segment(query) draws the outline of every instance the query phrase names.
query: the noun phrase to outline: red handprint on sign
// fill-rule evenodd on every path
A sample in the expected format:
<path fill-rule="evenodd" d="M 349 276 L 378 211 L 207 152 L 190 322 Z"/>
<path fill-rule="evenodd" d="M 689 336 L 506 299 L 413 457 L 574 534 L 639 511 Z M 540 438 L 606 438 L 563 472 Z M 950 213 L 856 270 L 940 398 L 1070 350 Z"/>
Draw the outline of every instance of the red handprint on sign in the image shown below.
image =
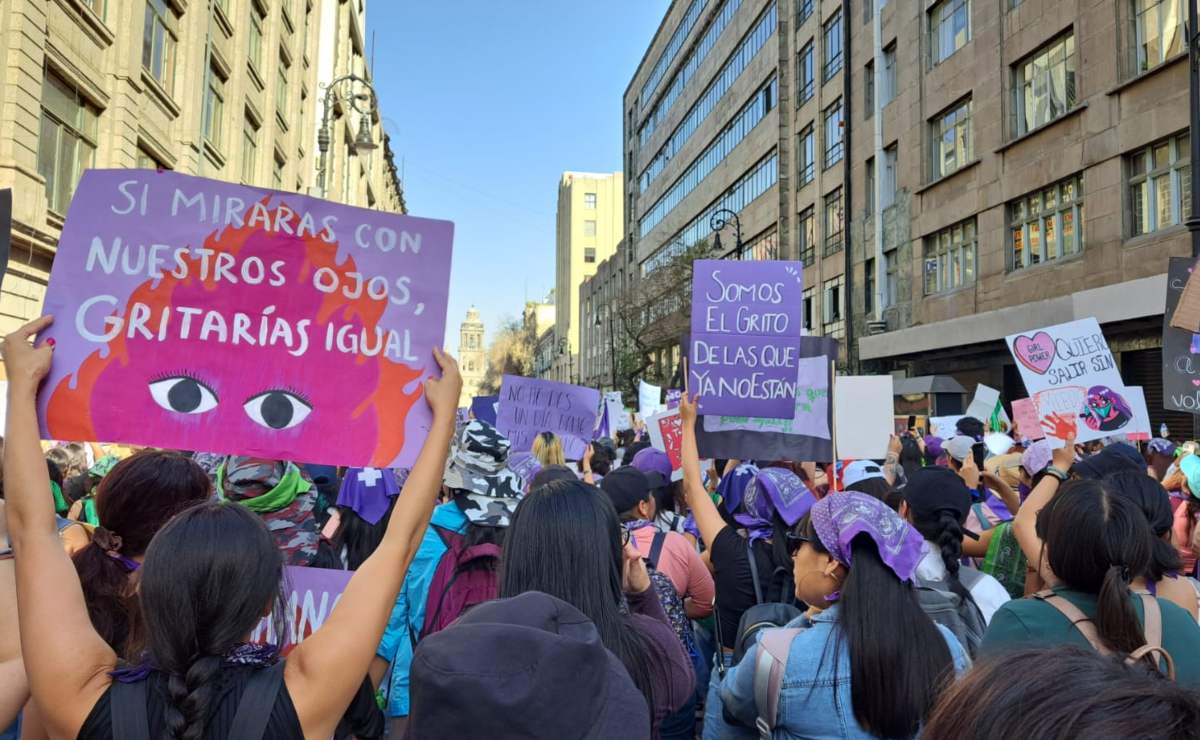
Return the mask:
<path fill-rule="evenodd" d="M 1065 440 L 1074 437 L 1077 431 L 1077 421 L 1073 416 L 1054 412 L 1041 420 L 1041 424 L 1047 436 Z"/>

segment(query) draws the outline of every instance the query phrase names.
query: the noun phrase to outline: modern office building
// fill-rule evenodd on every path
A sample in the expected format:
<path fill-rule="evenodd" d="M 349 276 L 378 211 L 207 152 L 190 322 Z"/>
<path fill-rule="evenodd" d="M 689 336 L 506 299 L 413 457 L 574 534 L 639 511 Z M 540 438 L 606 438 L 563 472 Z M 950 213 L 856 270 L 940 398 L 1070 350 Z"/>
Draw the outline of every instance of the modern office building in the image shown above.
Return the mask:
<path fill-rule="evenodd" d="M 560 179 L 557 204 L 556 235 L 555 339 L 560 350 L 553 363 L 553 379 L 573 383 L 579 376 L 580 313 L 576 303 L 582 281 L 595 273 L 598 264 L 613 254 L 620 240 L 623 226 L 622 173 L 599 174 L 579 172 L 565 172 Z"/>
<path fill-rule="evenodd" d="M 85 168 L 166 168 L 201 176 L 284 190 L 309 192 L 315 183 L 319 163 L 315 135 L 322 116 L 323 93 L 318 84 L 351 69 L 365 73 L 361 58 L 365 4 L 360 0 L 213 0 L 207 4 L 170 0 L 8 0 L 0 5 L 0 132 L 0 187 L 12 188 L 14 197 L 11 256 L 0 296 L 0 332 L 7 332 L 40 312 L 49 270 L 73 192 Z M 344 186 L 329 189 L 329 198 L 365 207 L 403 211 L 403 197 L 377 111 L 365 119 L 366 130 L 377 146 L 372 152 L 353 150 L 358 169 L 339 164 L 348 149 L 338 143 L 363 129 L 364 119 L 343 107 L 334 115 L 334 145 L 329 165 L 330 181 Z"/>

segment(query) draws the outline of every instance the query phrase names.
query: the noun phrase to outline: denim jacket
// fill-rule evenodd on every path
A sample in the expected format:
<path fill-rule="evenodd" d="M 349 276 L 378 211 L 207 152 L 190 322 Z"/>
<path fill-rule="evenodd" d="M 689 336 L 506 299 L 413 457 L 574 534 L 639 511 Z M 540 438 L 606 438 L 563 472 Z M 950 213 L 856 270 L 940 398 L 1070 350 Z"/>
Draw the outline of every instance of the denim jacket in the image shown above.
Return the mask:
<path fill-rule="evenodd" d="M 857 723 L 852 706 L 849 657 L 843 640 L 836 653 L 836 662 L 829 659 L 834 653 L 836 639 L 838 606 L 836 605 L 812 618 L 803 615 L 786 626 L 805 629 L 792 642 L 782 683 L 774 738 L 848 739 L 873 738 Z M 750 648 L 740 662 L 727 673 L 721 687 L 721 695 L 727 712 L 753 728 L 758 713 L 754 697 L 754 673 L 759 648 L 757 644 Z M 938 626 L 950 650 L 957 674 L 969 666 L 969 658 L 958 641 L 948 629 Z M 903 639 L 892 634 L 889 639 Z"/>

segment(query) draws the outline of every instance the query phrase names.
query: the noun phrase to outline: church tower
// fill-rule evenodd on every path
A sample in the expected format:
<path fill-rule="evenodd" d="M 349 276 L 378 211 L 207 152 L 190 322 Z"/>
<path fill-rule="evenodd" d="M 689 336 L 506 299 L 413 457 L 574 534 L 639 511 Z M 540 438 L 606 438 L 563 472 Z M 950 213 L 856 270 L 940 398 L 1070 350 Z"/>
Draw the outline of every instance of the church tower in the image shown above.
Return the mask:
<path fill-rule="evenodd" d="M 469 407 L 474 396 L 479 395 L 479 388 L 484 378 L 486 370 L 486 357 L 484 345 L 484 327 L 477 309 L 473 305 L 468 311 L 465 319 L 460 326 L 460 342 L 458 350 L 458 360 L 463 381 L 462 392 L 459 403 L 460 408 Z"/>

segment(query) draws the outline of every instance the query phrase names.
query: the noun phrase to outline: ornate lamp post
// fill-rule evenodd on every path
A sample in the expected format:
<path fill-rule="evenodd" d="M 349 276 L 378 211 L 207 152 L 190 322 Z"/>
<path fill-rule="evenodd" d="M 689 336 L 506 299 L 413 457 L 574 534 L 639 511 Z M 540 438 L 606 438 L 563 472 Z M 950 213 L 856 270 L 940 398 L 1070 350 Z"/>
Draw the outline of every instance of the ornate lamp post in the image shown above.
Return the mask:
<path fill-rule="evenodd" d="M 735 227 L 735 250 L 740 260 L 742 245 L 742 231 L 738 214 L 729 209 L 723 208 L 714 212 L 710 220 L 710 228 L 715 234 L 714 247 L 719 257 L 722 251 L 720 233 L 728 224 L 731 219 Z"/>
<path fill-rule="evenodd" d="M 353 74 L 348 74 L 334 80 L 324 87 L 325 91 L 321 124 L 318 134 L 319 164 L 317 176 L 317 197 L 326 197 L 326 182 L 328 166 L 328 153 L 332 139 L 332 115 L 335 103 L 341 102 L 348 105 L 350 109 L 360 114 L 359 128 L 354 140 L 354 147 L 357 152 L 369 152 L 379 147 L 372 137 L 370 117 L 377 109 L 377 99 L 374 88 L 368 80 Z"/>

